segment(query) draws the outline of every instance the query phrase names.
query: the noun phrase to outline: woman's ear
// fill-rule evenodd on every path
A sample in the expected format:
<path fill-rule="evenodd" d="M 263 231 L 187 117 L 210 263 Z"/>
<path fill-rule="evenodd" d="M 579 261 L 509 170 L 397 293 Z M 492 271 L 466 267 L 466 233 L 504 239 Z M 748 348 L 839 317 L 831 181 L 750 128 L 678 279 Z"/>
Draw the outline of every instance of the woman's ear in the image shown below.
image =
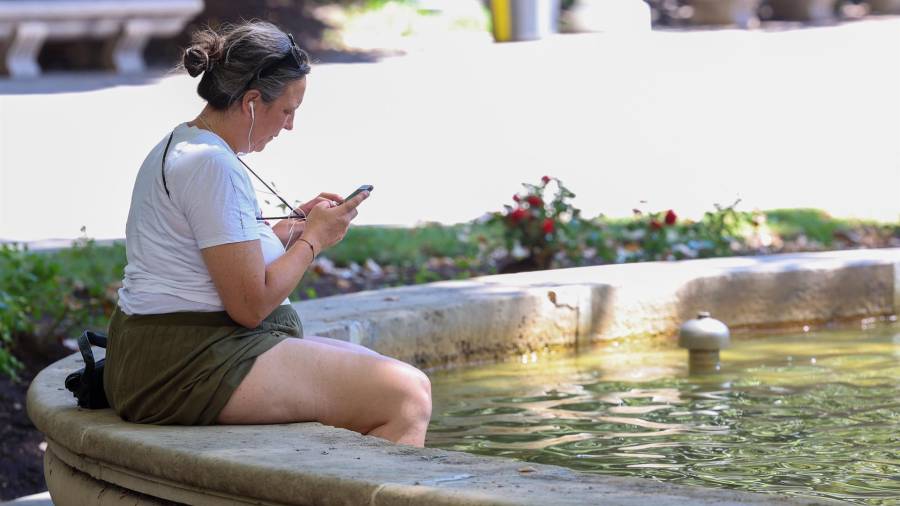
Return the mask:
<path fill-rule="evenodd" d="M 251 112 L 251 105 L 255 102 L 259 102 L 261 98 L 261 95 L 258 90 L 248 90 L 244 95 L 242 101 L 242 108 L 243 112 L 250 114 Z"/>

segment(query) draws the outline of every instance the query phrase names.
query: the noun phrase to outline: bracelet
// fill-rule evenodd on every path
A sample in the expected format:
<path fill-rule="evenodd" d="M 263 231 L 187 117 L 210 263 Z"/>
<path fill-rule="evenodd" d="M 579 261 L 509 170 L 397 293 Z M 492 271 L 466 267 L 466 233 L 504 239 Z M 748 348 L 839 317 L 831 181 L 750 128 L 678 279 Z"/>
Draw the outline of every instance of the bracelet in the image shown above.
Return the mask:
<path fill-rule="evenodd" d="M 311 251 L 313 256 L 313 260 L 315 260 L 317 256 L 315 249 L 312 243 L 305 239 L 301 237 L 297 239 L 297 241 L 301 241 L 307 244 L 309 247 Z"/>

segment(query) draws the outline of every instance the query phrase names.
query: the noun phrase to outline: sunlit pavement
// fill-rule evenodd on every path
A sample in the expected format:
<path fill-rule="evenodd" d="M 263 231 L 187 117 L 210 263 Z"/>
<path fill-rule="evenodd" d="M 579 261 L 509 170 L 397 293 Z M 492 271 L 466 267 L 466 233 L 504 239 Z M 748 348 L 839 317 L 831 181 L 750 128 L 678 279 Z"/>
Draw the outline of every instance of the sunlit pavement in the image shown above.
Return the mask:
<path fill-rule="evenodd" d="M 7 502 L 0 503 L 0 506 L 54 506 L 48 492 L 44 492 L 37 494 L 31 495 Z"/>
<path fill-rule="evenodd" d="M 683 216 L 697 216 L 717 203 L 728 204 L 741 197 L 741 208 L 818 207 L 837 215 L 898 220 L 900 206 L 900 19 L 891 17 L 822 28 L 769 31 L 654 32 L 638 38 L 598 34 L 560 35 L 537 43 L 491 44 L 480 39 L 429 45 L 410 54 L 370 64 L 324 64 L 315 66 L 293 132 L 285 132 L 264 151 L 245 160 L 290 199 L 306 199 L 321 191 L 348 193 L 364 182 L 376 188 L 356 222 L 366 224 L 411 224 L 423 221 L 460 222 L 502 208 L 523 181 L 537 182 L 543 174 L 560 177 L 578 196 L 575 203 L 589 215 L 627 216 L 634 206 L 652 210 L 673 208 Z M 0 238 L 19 240 L 78 237 L 82 226 L 92 238 L 122 238 L 132 185 L 145 154 L 179 122 L 191 119 L 203 105 L 193 90 L 198 82 L 180 74 L 122 79 L 110 75 L 64 74 L 29 82 L 0 82 Z"/>

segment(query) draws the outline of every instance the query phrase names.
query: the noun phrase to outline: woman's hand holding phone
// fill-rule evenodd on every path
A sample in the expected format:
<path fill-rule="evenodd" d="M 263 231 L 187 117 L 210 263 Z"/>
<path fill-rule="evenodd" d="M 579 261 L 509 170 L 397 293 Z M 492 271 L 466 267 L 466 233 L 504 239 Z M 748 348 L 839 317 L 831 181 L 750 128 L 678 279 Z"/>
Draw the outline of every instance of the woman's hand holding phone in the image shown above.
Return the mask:
<path fill-rule="evenodd" d="M 303 238 L 314 243 L 315 251 L 319 253 L 341 241 L 345 235 L 350 223 L 358 214 L 357 208 L 368 196 L 373 187 L 365 186 L 358 189 L 345 199 L 338 198 L 340 205 L 332 207 L 331 199 L 325 199 L 314 204 L 307 216 L 307 224 Z M 322 194 L 321 196 L 334 194 Z"/>
<path fill-rule="evenodd" d="M 321 192 L 318 196 L 311 200 L 298 206 L 295 210 L 295 214 L 299 214 L 300 217 L 308 216 L 314 206 L 322 202 L 328 202 L 329 204 L 333 202 L 341 202 L 342 198 L 338 194 L 325 192 Z"/>
<path fill-rule="evenodd" d="M 370 192 L 375 188 L 371 185 L 363 185 L 358 188 L 346 198 L 342 198 L 337 194 L 333 193 L 323 192 L 313 199 L 297 207 L 294 211 L 301 216 L 307 216 L 311 211 L 314 206 L 321 202 L 328 202 L 332 205 L 339 205 L 346 201 L 355 197 L 363 191 Z"/>
<path fill-rule="evenodd" d="M 362 185 L 353 192 L 345 199 L 341 203 L 345 202 L 352 199 L 362 192 L 367 192 L 367 196 L 374 190 L 374 186 L 370 185 Z"/>

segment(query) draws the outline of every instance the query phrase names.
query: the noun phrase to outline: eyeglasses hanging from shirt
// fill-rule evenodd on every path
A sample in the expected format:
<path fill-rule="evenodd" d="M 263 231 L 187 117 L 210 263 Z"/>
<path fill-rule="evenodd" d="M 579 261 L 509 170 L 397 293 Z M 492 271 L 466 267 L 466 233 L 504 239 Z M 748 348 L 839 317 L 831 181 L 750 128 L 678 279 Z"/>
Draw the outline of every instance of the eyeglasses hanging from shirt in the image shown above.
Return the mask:
<path fill-rule="evenodd" d="M 261 216 L 256 218 L 257 221 L 261 221 L 279 219 L 292 219 L 302 221 L 306 221 L 306 216 L 302 214 L 304 212 L 294 208 L 257 174 L 239 157 L 235 158 L 243 165 L 274 195 L 279 199 L 286 208 L 291 210 L 291 214 L 286 216 L 265 217 Z M 165 162 L 170 145 L 174 136 L 174 130 L 169 137 L 163 155 L 161 165 L 162 180 L 166 194 L 171 198 L 167 185 L 165 173 Z"/>

